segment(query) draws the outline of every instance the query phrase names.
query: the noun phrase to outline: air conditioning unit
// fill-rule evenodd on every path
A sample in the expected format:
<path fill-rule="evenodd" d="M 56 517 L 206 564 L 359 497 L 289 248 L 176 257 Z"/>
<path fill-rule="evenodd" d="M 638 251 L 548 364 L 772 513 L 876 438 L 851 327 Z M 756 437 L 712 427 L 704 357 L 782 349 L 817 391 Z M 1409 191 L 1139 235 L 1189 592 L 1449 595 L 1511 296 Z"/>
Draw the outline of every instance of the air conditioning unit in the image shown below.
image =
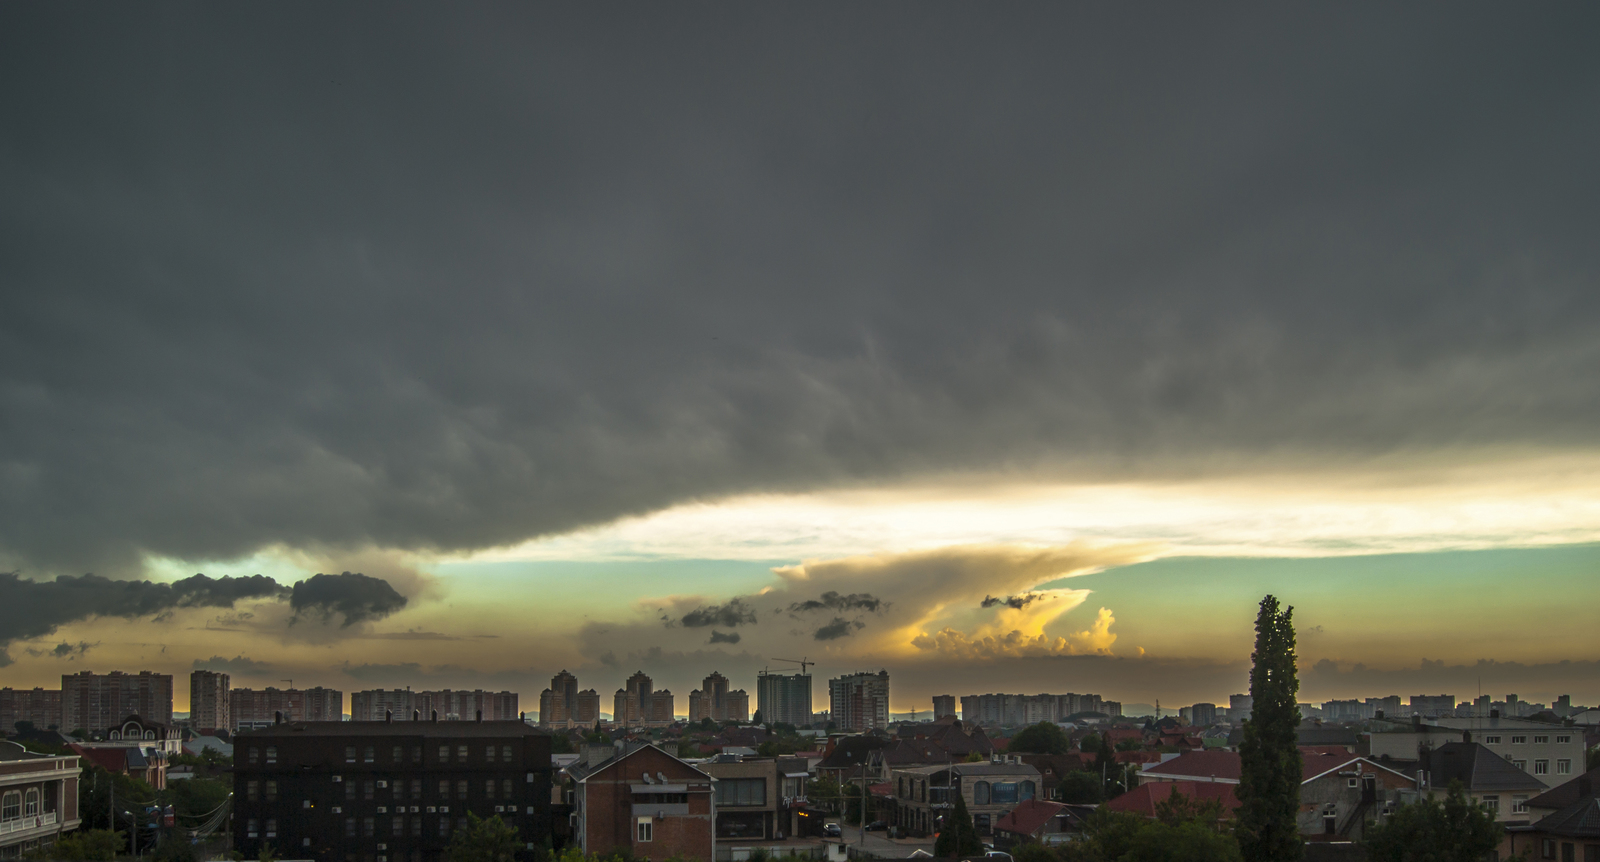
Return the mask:
<path fill-rule="evenodd" d="M 436 813 L 437 809 L 435 806 L 426 806 L 426 813 Z"/>
<path fill-rule="evenodd" d="M 342 775 L 332 775 L 332 783 L 342 783 Z"/>
<path fill-rule="evenodd" d="M 410 813 L 418 813 L 419 807 L 413 804 L 410 808 Z"/>
<path fill-rule="evenodd" d="M 376 810 L 377 814 L 383 814 L 387 813 L 387 808 L 384 806 L 378 806 Z"/>
<path fill-rule="evenodd" d="M 342 813 L 342 806 L 333 806 L 331 810 L 333 814 L 338 814 Z"/>
<path fill-rule="evenodd" d="M 494 810 L 498 813 L 504 813 L 505 809 L 505 805 L 497 805 Z"/>
<path fill-rule="evenodd" d="M 376 782 L 376 786 L 381 789 L 388 787 L 388 781 L 384 780 L 379 780 Z"/>
<path fill-rule="evenodd" d="M 445 814 L 449 813 L 449 806 L 439 806 L 438 811 Z"/>

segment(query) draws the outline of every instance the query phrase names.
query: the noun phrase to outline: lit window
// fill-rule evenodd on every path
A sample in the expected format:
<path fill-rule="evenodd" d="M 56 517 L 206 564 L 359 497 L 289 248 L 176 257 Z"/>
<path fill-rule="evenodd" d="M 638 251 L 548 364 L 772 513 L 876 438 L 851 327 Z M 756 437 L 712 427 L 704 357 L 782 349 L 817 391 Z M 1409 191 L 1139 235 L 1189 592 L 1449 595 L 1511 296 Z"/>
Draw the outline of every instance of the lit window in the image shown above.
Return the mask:
<path fill-rule="evenodd" d="M 638 842 L 649 842 L 653 840 L 653 823 L 651 818 L 647 817 L 641 817 L 637 819 L 637 828 L 636 833 Z"/>
<path fill-rule="evenodd" d="M 502 788 L 503 798 L 509 801 L 512 799 L 513 791 L 513 783 L 511 779 L 504 779 L 502 783 Z"/>
<path fill-rule="evenodd" d="M 1560 759 L 1556 761 L 1556 773 L 1562 775 L 1571 774 L 1572 768 L 1572 761 L 1569 759 Z"/>

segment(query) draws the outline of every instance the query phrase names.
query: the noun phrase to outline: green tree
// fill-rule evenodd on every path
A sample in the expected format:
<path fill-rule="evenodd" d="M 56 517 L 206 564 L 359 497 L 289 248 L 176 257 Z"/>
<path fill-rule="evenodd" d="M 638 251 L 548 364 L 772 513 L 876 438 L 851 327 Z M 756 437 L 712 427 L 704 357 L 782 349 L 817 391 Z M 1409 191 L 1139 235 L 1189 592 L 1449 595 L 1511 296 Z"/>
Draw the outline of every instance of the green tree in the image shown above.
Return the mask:
<path fill-rule="evenodd" d="M 66 834 L 55 843 L 50 853 L 50 857 L 65 862 L 110 862 L 125 849 L 126 837 L 123 832 L 101 829 L 89 829 Z"/>
<path fill-rule="evenodd" d="M 1013 752 L 1048 754 L 1066 754 L 1070 749 L 1070 740 L 1057 724 L 1050 722 L 1041 722 L 1018 731 L 1011 740 L 1007 750 Z"/>
<path fill-rule="evenodd" d="M 1448 862 L 1485 859 L 1495 850 L 1502 838 L 1503 829 L 1486 810 L 1473 802 L 1466 794 L 1459 782 L 1453 782 L 1442 804 L 1430 794 L 1428 798 L 1401 806 L 1382 822 L 1368 827 L 1362 843 L 1373 862 Z"/>
<path fill-rule="evenodd" d="M 1071 804 L 1097 804 L 1104 800 L 1104 790 L 1098 775 L 1082 770 L 1072 770 L 1062 774 L 1056 789 L 1059 801 Z"/>
<path fill-rule="evenodd" d="M 752 724 L 759 725 L 765 724 L 764 715 L 762 710 L 758 708 L 752 716 Z"/>
<path fill-rule="evenodd" d="M 1184 795 L 1174 786 L 1168 796 L 1155 804 L 1155 814 L 1158 821 L 1170 826 L 1176 826 L 1191 822 L 1198 823 L 1214 827 L 1222 819 L 1222 803 L 1216 799 L 1203 803 L 1197 797 Z"/>
<path fill-rule="evenodd" d="M 1059 862 L 1057 855 L 1049 848 L 1035 841 L 1028 841 L 1010 850 L 1014 862 Z"/>
<path fill-rule="evenodd" d="M 1079 750 L 1088 753 L 1092 753 L 1097 751 L 1100 745 L 1101 738 L 1099 734 L 1090 733 L 1086 735 L 1079 740 Z"/>
<path fill-rule="evenodd" d="M 837 813 L 841 795 L 839 783 L 832 777 L 825 775 L 820 776 L 807 782 L 806 795 L 808 800 L 822 807 L 829 812 Z"/>
<path fill-rule="evenodd" d="M 1143 749 L 1143 741 L 1135 739 L 1125 739 L 1115 744 L 1115 750 L 1120 752 L 1137 751 Z"/>
<path fill-rule="evenodd" d="M 981 855 L 985 851 L 961 794 L 953 793 L 955 804 L 953 812 L 942 826 L 935 844 L 934 855 L 938 857 L 955 857 Z"/>
<path fill-rule="evenodd" d="M 974 749 L 965 757 L 965 762 L 972 763 L 977 763 L 987 760 L 981 751 Z"/>
<path fill-rule="evenodd" d="M 1118 862 L 1238 862 L 1242 859 L 1239 844 L 1232 836 L 1217 831 L 1216 827 L 1193 821 L 1171 824 L 1158 821 L 1147 825 L 1134 836 L 1126 852 L 1118 858 Z"/>
<path fill-rule="evenodd" d="M 1257 635 L 1249 688 L 1253 699 L 1252 717 L 1245 722 L 1240 750 L 1241 776 L 1236 792 L 1241 804 L 1237 812 L 1236 836 L 1244 859 L 1250 862 L 1293 862 L 1301 857 L 1302 844 L 1297 825 L 1303 764 L 1297 745 L 1296 729 L 1300 721 L 1297 703 L 1298 685 L 1292 607 L 1280 610 L 1278 599 L 1268 594 L 1260 603 L 1256 626 Z"/>
<path fill-rule="evenodd" d="M 483 819 L 469 812 L 467 829 L 455 830 L 446 853 L 446 862 L 512 862 L 518 848 L 517 831 L 498 816 Z"/>
<path fill-rule="evenodd" d="M 1121 770 L 1115 759 L 1115 754 L 1111 746 L 1109 736 L 1102 735 L 1099 739 L 1094 769 L 1100 776 L 1104 784 L 1104 792 L 1107 798 L 1114 798 L 1124 792 Z"/>

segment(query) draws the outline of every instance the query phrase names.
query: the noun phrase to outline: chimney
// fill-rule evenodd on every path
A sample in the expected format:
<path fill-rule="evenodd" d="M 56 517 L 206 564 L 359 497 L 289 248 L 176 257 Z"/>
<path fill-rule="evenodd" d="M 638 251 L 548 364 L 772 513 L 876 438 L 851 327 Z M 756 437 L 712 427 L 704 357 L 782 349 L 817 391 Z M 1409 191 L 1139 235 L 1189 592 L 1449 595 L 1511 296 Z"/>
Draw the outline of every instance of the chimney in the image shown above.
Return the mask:
<path fill-rule="evenodd" d="M 392 723 L 393 719 L 393 710 L 385 710 L 385 723 Z"/>

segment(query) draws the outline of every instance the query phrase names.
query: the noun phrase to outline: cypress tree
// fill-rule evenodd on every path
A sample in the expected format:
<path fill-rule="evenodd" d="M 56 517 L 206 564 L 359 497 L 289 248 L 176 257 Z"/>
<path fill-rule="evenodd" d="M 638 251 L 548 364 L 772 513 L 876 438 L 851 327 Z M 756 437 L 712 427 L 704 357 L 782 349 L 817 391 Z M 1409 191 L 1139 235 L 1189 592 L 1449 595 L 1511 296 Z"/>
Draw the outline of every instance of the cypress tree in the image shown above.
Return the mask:
<path fill-rule="evenodd" d="M 1245 722 L 1240 752 L 1241 774 L 1237 795 L 1241 803 L 1237 813 L 1236 833 L 1245 862 L 1293 862 L 1300 859 L 1302 843 L 1297 826 L 1303 765 L 1297 745 L 1296 729 L 1300 721 L 1297 700 L 1298 687 L 1292 607 L 1280 611 L 1278 600 L 1269 594 L 1260 602 L 1250 690 L 1253 701 L 1251 718 Z"/>

